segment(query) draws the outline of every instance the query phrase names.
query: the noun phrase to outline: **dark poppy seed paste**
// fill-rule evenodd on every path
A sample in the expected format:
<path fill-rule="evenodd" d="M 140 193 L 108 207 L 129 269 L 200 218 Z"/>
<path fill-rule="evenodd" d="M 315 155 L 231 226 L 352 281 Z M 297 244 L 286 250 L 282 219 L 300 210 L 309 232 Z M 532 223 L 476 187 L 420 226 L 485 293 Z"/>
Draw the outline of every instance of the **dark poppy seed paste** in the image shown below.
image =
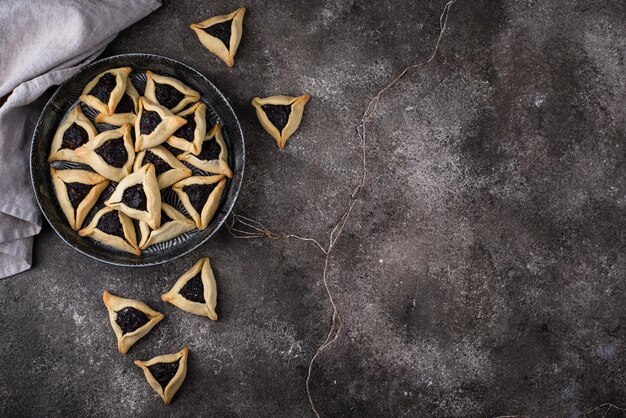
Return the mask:
<path fill-rule="evenodd" d="M 217 38 L 221 40 L 227 48 L 229 48 L 231 35 L 231 30 L 232 20 L 229 21 L 218 23 L 209 27 L 204 29 L 205 32 L 212 36 Z"/>
<path fill-rule="evenodd" d="M 116 108 L 115 112 L 118 113 L 134 113 L 135 111 L 135 107 L 134 103 L 131 98 L 131 97 L 126 94 L 124 94 L 121 99 Z"/>
<path fill-rule="evenodd" d="M 100 156 L 110 165 L 114 167 L 119 168 L 123 167 L 126 162 L 128 158 L 128 154 L 124 146 L 124 142 L 122 138 L 115 138 L 107 141 L 94 151 Z"/>
<path fill-rule="evenodd" d="M 110 235 L 117 236 L 121 238 L 125 239 L 122 225 L 120 221 L 118 212 L 114 210 L 103 215 L 99 220 L 96 227 L 103 232 Z"/>
<path fill-rule="evenodd" d="M 291 105 L 263 105 L 262 107 L 271 123 L 280 131 L 282 131 L 288 122 L 291 111 Z"/>
<path fill-rule="evenodd" d="M 109 100 L 111 93 L 116 85 L 116 77 L 110 73 L 106 73 L 100 78 L 96 84 L 89 93 L 90 94 L 98 98 L 102 102 L 106 104 Z"/>
<path fill-rule="evenodd" d="M 142 312 L 134 308 L 130 307 L 126 307 L 116 312 L 117 314 L 116 321 L 125 334 L 132 332 L 149 322 L 149 318 Z"/>
<path fill-rule="evenodd" d="M 75 211 L 77 208 L 91 190 L 93 186 L 81 183 L 66 183 L 67 193 L 70 201 Z"/>
<path fill-rule="evenodd" d="M 148 367 L 149 371 L 161 386 L 164 390 L 175 375 L 178 370 L 179 366 L 179 361 L 172 363 L 158 363 Z"/>
<path fill-rule="evenodd" d="M 152 163 L 155 167 L 156 175 L 158 176 L 164 172 L 165 172 L 173 168 L 161 158 L 154 153 L 148 150 L 145 155 L 143 160 L 142 165 L 144 165 L 148 163 Z"/>
<path fill-rule="evenodd" d="M 147 198 L 142 184 L 138 184 L 127 188 L 124 190 L 121 202 L 127 206 L 134 209 L 145 211 L 147 208 Z"/>
<path fill-rule="evenodd" d="M 203 142 L 202 149 L 198 157 L 199 159 L 208 161 L 218 159 L 221 151 L 221 147 L 216 140 L 211 140 Z"/>
<path fill-rule="evenodd" d="M 183 192 L 187 194 L 194 209 L 200 214 L 208 198 L 215 187 L 217 183 L 205 185 L 203 184 L 194 184 L 183 187 Z"/>
<path fill-rule="evenodd" d="M 67 149 L 74 150 L 88 142 L 88 134 L 85 129 L 78 125 L 79 124 L 74 123 L 65 131 L 63 135 L 61 149 Z"/>
<path fill-rule="evenodd" d="M 182 138 L 190 142 L 194 141 L 194 134 L 196 126 L 195 115 L 191 114 L 183 117 L 187 120 L 187 123 L 177 130 L 173 135 L 177 137 Z"/>
<path fill-rule="evenodd" d="M 179 293 L 186 299 L 193 302 L 205 303 L 204 292 L 204 288 L 201 277 L 201 273 L 198 273 L 185 284 Z"/>
<path fill-rule="evenodd" d="M 155 94 L 158 102 L 163 106 L 171 109 L 177 106 L 185 96 L 185 95 L 175 88 L 167 84 L 163 84 L 155 83 Z"/>
<path fill-rule="evenodd" d="M 141 117 L 140 124 L 140 133 L 146 135 L 152 133 L 162 120 L 160 116 L 157 112 L 144 110 Z"/>

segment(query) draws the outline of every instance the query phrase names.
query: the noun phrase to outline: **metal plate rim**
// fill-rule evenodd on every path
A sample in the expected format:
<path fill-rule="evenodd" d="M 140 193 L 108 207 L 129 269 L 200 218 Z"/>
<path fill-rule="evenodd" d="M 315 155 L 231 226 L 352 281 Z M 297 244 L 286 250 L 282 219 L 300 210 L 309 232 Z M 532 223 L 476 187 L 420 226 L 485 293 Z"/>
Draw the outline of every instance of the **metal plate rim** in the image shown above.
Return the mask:
<path fill-rule="evenodd" d="M 29 160 L 31 185 L 33 189 L 38 206 L 47 221 L 55 232 L 62 240 L 66 244 L 75 250 L 95 260 L 108 264 L 123 267 L 146 267 L 158 265 L 173 261 L 190 253 L 211 239 L 223 225 L 230 214 L 238 197 L 243 179 L 245 168 L 245 140 L 239 120 L 231 105 L 222 92 L 203 74 L 186 64 L 174 59 L 157 54 L 141 53 L 128 53 L 115 55 L 103 58 L 86 65 L 57 87 L 54 93 L 46 103 L 39 116 L 31 140 L 31 149 Z M 50 215 L 44 208 L 41 201 L 42 197 L 37 187 L 34 172 L 35 146 L 44 116 L 58 100 L 61 92 L 78 77 L 103 64 L 120 59 L 125 60 L 139 59 L 148 61 L 157 60 L 168 62 L 183 69 L 188 72 L 193 73 L 211 88 L 221 100 L 220 105 L 224 106 L 234 121 L 234 125 L 228 128 L 233 129 L 241 146 L 239 153 L 241 160 L 241 165 L 236 175 L 230 181 L 232 190 L 227 200 L 223 204 L 222 210 L 226 213 L 220 219 L 211 233 L 204 237 L 200 238 L 188 248 L 178 253 L 149 262 L 140 261 L 133 263 L 120 262 L 97 256 L 74 245 L 61 233 L 50 219 Z"/>

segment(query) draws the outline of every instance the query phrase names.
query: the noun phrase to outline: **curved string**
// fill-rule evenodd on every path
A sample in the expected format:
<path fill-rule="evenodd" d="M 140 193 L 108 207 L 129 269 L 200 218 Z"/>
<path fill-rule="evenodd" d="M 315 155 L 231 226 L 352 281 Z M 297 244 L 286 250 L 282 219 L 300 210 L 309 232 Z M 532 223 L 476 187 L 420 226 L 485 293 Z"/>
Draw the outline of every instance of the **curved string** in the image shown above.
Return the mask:
<path fill-rule="evenodd" d="M 439 19 L 439 34 L 432 52 L 427 60 L 406 67 L 384 86 L 369 102 L 356 127 L 356 131 L 360 140 L 362 169 L 360 174 L 358 183 L 353 190 L 345 209 L 332 229 L 326 248 L 315 239 L 294 234 L 277 234 L 258 221 L 235 213 L 227 224 L 228 231 L 236 239 L 250 239 L 267 238 L 275 240 L 280 239 L 294 239 L 313 243 L 325 255 L 324 266 L 322 274 L 322 282 L 332 308 L 331 324 L 326 338 L 316 350 L 309 363 L 305 384 L 309 403 L 312 411 L 319 418 L 321 414 L 317 411 L 310 389 L 310 383 L 313 367 L 317 358 L 324 350 L 337 341 L 342 329 L 342 323 L 336 303 L 328 282 L 328 270 L 332 252 L 366 183 L 367 174 L 366 155 L 366 123 L 374 113 L 382 96 L 410 71 L 426 65 L 433 61 L 436 56 L 446 28 L 450 9 L 457 0 L 449 0 L 445 5 Z"/>
<path fill-rule="evenodd" d="M 611 403 L 605 403 L 596 407 L 581 415 L 581 418 L 586 418 L 591 414 L 601 409 L 606 408 L 607 408 L 602 417 L 603 418 L 607 417 L 609 413 L 612 409 L 622 412 L 623 415 L 626 415 L 626 408 L 622 408 L 615 405 Z"/>

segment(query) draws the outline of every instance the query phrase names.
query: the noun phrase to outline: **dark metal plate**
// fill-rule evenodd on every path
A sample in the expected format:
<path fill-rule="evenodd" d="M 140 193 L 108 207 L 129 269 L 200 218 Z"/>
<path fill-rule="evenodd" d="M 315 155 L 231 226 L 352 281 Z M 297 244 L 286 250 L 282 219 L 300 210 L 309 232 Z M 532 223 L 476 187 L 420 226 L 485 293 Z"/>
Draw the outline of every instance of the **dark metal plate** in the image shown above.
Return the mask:
<path fill-rule="evenodd" d="M 78 251 L 100 261 L 121 266 L 146 266 L 164 263 L 175 259 L 191 251 L 212 237 L 223 224 L 234 206 L 243 178 L 245 155 L 244 138 L 239 122 L 232 108 L 221 92 L 202 74 L 182 63 L 162 56 L 146 54 L 126 54 L 106 58 L 86 66 L 59 87 L 43 109 L 35 129 L 32 141 L 30 165 L 32 183 L 39 206 L 51 226 L 66 243 Z M 53 136 L 59 124 L 70 110 L 79 103 L 78 99 L 85 85 L 98 74 L 108 69 L 129 66 L 133 68 L 132 80 L 141 95 L 145 85 L 145 71 L 149 70 L 178 79 L 201 94 L 201 101 L 207 104 L 207 124 L 208 128 L 217 122 L 221 123 L 224 139 L 229 149 L 229 164 L 233 172 L 233 178 L 228 181 L 219 207 L 209 227 L 203 231 L 191 231 L 169 241 L 151 246 L 138 256 L 117 251 L 88 238 L 81 238 L 68 224 L 56 199 L 50 175 L 50 165 L 47 161 Z M 163 190 L 163 199 L 186 214 L 175 193 L 170 190 Z M 103 194 L 82 225 L 86 225 L 114 188 L 112 184 Z M 53 162 L 59 168 L 71 168 L 77 164 L 65 162 Z M 95 113 L 84 107 L 85 114 L 93 120 Z M 105 125 L 96 125 L 100 132 L 112 127 Z M 203 175 L 194 167 L 194 175 Z"/>

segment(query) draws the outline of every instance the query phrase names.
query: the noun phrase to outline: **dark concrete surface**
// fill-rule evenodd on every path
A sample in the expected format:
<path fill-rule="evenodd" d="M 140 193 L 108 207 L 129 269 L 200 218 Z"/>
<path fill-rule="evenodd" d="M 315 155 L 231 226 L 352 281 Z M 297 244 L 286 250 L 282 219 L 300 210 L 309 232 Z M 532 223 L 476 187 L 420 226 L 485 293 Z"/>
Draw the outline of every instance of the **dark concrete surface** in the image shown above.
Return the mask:
<path fill-rule="evenodd" d="M 437 60 L 409 74 L 383 98 L 368 128 L 368 183 L 331 260 L 329 278 L 344 325 L 339 341 L 320 356 L 311 380 L 312 395 L 322 416 L 386 417 L 449 416 L 478 417 L 502 415 L 577 416 L 606 401 L 626 407 L 626 313 L 625 198 L 626 1 L 459 1 L 453 7 Z M 328 330 L 331 309 L 320 280 L 324 257 L 309 242 L 234 239 L 224 230 L 206 246 L 168 265 L 138 270 L 105 266 L 71 250 L 47 227 L 36 241 L 33 270 L 0 282 L 0 416 L 312 416 L 304 389 L 307 364 Z M 202 71 L 228 96 L 241 120 L 247 142 L 246 178 L 235 210 L 280 231 L 326 240 L 358 179 L 360 164 L 356 124 L 368 101 L 389 78 L 408 64 L 426 59 L 434 45 L 444 1 L 267 1 L 245 4 L 235 2 L 165 1 L 162 8 L 121 34 L 105 53 L 154 52 L 178 59 Z M 158 297 L 201 256 L 211 256 L 218 277 L 220 321 L 213 323 L 161 303 Z M 144 300 L 167 317 L 125 357 L 118 354 L 101 297 L 102 290 Z M 306 92 L 313 94 L 300 130 L 281 153 L 257 122 L 249 101 L 255 96 Z M 235 68 L 228 69 L 202 47 L 187 25 L 243 5 L 249 8 Z M 186 344 L 191 350 L 188 377 L 173 404 L 165 408 L 131 361 L 179 349 Z"/>

